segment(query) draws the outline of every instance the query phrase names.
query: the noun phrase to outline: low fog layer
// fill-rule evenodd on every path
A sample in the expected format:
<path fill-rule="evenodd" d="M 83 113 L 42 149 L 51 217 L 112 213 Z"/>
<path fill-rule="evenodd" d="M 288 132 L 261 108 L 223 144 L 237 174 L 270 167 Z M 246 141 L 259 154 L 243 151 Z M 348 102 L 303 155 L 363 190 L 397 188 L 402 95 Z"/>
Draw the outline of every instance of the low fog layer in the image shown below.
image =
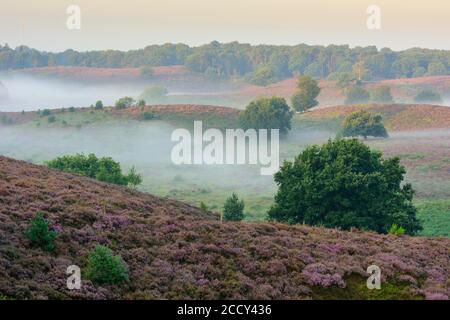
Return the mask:
<path fill-rule="evenodd" d="M 119 98 L 125 96 L 138 96 L 143 89 L 126 84 L 104 84 L 100 85 L 88 84 L 80 84 L 73 82 L 62 80 L 38 78 L 22 75 L 4 74 L 0 76 L 0 81 L 8 91 L 9 99 L 0 99 L 0 111 L 28 111 L 42 109 L 49 109 L 65 107 L 86 107 L 96 103 L 97 100 L 101 100 L 107 105 L 111 105 Z"/>

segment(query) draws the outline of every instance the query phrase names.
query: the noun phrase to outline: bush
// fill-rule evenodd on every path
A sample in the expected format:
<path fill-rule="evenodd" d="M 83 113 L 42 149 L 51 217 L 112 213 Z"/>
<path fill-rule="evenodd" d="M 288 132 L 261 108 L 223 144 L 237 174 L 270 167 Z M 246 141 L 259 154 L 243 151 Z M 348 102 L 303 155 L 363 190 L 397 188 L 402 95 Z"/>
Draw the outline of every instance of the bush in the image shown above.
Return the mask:
<path fill-rule="evenodd" d="M 378 137 L 387 137 L 388 134 L 382 122 L 382 118 L 380 114 L 373 114 L 369 112 L 364 110 L 360 110 L 353 113 L 346 117 L 343 122 L 340 134 L 345 137 L 356 137 L 361 136 L 365 138 L 369 136 Z"/>
<path fill-rule="evenodd" d="M 141 99 L 137 102 L 137 106 L 141 108 L 145 107 L 146 105 L 146 101 L 143 99 Z"/>
<path fill-rule="evenodd" d="M 277 78 L 275 72 L 273 68 L 269 66 L 261 66 L 253 72 L 252 76 L 249 80 L 250 83 L 260 86 L 266 86 L 272 83 L 277 81 Z"/>
<path fill-rule="evenodd" d="M 68 108 L 69 112 L 75 112 L 75 107 L 72 106 Z"/>
<path fill-rule="evenodd" d="M 50 115 L 49 117 L 48 115 L 47 121 L 48 119 L 48 123 L 52 123 L 56 122 L 56 117 L 54 115 Z"/>
<path fill-rule="evenodd" d="M 118 109 L 123 109 L 131 107 L 135 102 L 135 101 L 133 98 L 129 97 L 124 97 L 122 98 L 121 98 L 115 102 L 115 107 Z"/>
<path fill-rule="evenodd" d="M 416 209 L 412 203 L 414 191 L 409 183 L 403 184 L 405 169 L 400 163 L 400 158 L 382 159 L 381 153 L 372 150 L 363 143 L 354 138 L 349 140 L 331 140 L 322 146 L 316 145 L 308 147 L 296 157 L 294 162 L 286 161 L 275 175 L 275 181 L 278 185 L 278 191 L 275 197 L 275 203 L 268 213 L 269 219 L 293 224 L 300 223 L 323 226 L 332 228 L 337 227 L 347 230 L 353 227 L 365 230 L 371 230 L 381 233 L 387 233 L 393 223 L 403 226 L 407 234 L 415 234 L 422 229 L 416 217 Z"/>
<path fill-rule="evenodd" d="M 317 105 L 319 103 L 316 99 L 320 92 L 320 89 L 318 85 L 317 81 L 308 76 L 300 76 L 298 80 L 297 90 L 292 97 L 291 100 L 292 107 L 297 111 L 301 111 L 302 112 L 307 110 Z"/>
<path fill-rule="evenodd" d="M 100 100 L 98 100 L 95 105 L 95 109 L 100 110 L 98 109 L 103 109 L 104 106 L 102 101 Z"/>
<path fill-rule="evenodd" d="M 135 188 L 143 182 L 142 175 L 137 173 L 137 172 L 134 166 L 130 169 L 130 170 L 127 176 L 127 178 L 128 184 Z"/>
<path fill-rule="evenodd" d="M 114 256 L 112 251 L 107 247 L 99 245 L 89 254 L 86 273 L 86 277 L 95 284 L 104 285 L 102 284 L 117 285 L 127 281 L 129 279 L 127 274 L 126 267 L 120 256 Z"/>
<path fill-rule="evenodd" d="M 156 113 L 152 111 L 147 111 L 143 113 L 142 113 L 140 117 L 141 120 L 149 121 L 150 120 L 156 119 L 157 117 Z"/>
<path fill-rule="evenodd" d="M 142 78 L 149 79 L 153 78 L 154 74 L 154 69 L 152 67 L 148 66 L 145 66 L 140 68 L 140 75 Z"/>
<path fill-rule="evenodd" d="M 40 115 L 43 117 L 51 115 L 51 110 L 48 109 L 44 109 L 44 110 L 40 112 Z"/>
<path fill-rule="evenodd" d="M 98 158 L 93 154 L 86 156 L 82 154 L 77 154 L 75 155 L 68 155 L 57 158 L 46 163 L 48 167 L 55 169 L 96 179 L 100 181 L 121 185 L 126 185 L 131 184 L 133 187 L 142 182 L 142 176 L 136 173 L 135 169 L 133 167 L 128 176 L 123 174 L 119 163 L 108 157 Z"/>
<path fill-rule="evenodd" d="M 389 234 L 399 236 L 404 235 L 405 231 L 406 230 L 402 227 L 396 226 L 398 225 L 394 223 L 391 227 L 388 232 Z"/>
<path fill-rule="evenodd" d="M 417 103 L 442 103 L 442 99 L 439 93 L 435 92 L 431 90 L 422 90 L 415 96 L 414 101 Z"/>
<path fill-rule="evenodd" d="M 208 212 L 209 211 L 208 207 L 204 202 L 200 202 L 200 210 L 204 212 Z"/>
<path fill-rule="evenodd" d="M 244 214 L 243 212 L 245 205 L 243 200 L 239 200 L 238 196 L 234 193 L 230 196 L 230 197 L 226 199 L 224 206 L 224 220 L 227 221 L 240 221 L 244 219 Z"/>
<path fill-rule="evenodd" d="M 245 129 L 251 128 L 256 130 L 261 129 L 279 129 L 282 134 L 286 134 L 291 128 L 291 120 L 293 116 L 293 112 L 289 108 L 284 98 L 274 97 L 270 98 L 261 98 L 251 102 L 244 111 L 241 112 L 239 117 L 240 125 Z"/>
<path fill-rule="evenodd" d="M 26 238 L 30 241 L 32 246 L 36 246 L 41 248 L 42 250 L 50 252 L 54 250 L 54 241 L 57 235 L 55 231 L 50 230 L 48 221 L 44 218 L 44 214 L 42 212 L 38 212 L 35 218 L 31 220 L 30 225 L 26 232 Z"/>
<path fill-rule="evenodd" d="M 370 100 L 370 95 L 368 91 L 361 87 L 357 86 L 348 89 L 346 93 L 345 104 L 361 104 L 366 103 Z"/>
<path fill-rule="evenodd" d="M 393 103 L 393 98 L 391 92 L 391 88 L 388 86 L 380 86 L 371 91 L 370 96 L 371 101 L 375 102 L 376 103 Z"/>

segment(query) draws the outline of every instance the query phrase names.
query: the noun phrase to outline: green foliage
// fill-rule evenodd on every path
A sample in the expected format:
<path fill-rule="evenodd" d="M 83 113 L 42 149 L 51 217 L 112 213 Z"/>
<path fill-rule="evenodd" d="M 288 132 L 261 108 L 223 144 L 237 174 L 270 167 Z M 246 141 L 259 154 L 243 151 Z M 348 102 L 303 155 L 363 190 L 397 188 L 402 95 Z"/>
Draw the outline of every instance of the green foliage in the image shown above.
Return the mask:
<path fill-rule="evenodd" d="M 137 172 L 134 166 L 130 169 L 130 170 L 127 176 L 127 178 L 128 184 L 135 188 L 139 185 L 142 184 L 143 180 L 142 175 L 138 173 Z"/>
<path fill-rule="evenodd" d="M 239 117 L 240 125 L 245 129 L 253 128 L 254 129 L 279 129 L 281 134 L 286 134 L 291 128 L 291 120 L 293 116 L 293 112 L 289 108 L 284 98 L 273 97 L 271 98 L 260 98 L 251 102 L 244 111 L 241 112 Z"/>
<path fill-rule="evenodd" d="M 262 66 L 257 69 L 254 72 L 250 78 L 250 83 L 260 86 L 266 86 L 272 83 L 277 81 L 277 79 L 274 70 L 269 66 Z"/>
<path fill-rule="evenodd" d="M 402 226 L 407 234 L 416 234 L 422 228 L 416 217 L 416 209 L 412 203 L 414 191 L 409 183 L 403 184 L 405 169 L 400 163 L 399 158 L 382 159 L 381 153 L 372 150 L 363 143 L 355 139 L 348 140 L 330 140 L 324 145 L 315 145 L 308 147 L 296 157 L 294 162 L 286 161 L 275 175 L 275 181 L 279 187 L 274 204 L 268 213 L 269 219 L 293 224 L 298 223 L 303 223 L 328 227 L 337 227 L 347 230 L 352 227 L 384 233 L 395 223 Z"/>
<path fill-rule="evenodd" d="M 450 200 L 438 200 L 426 201 L 422 202 L 417 205 L 418 213 L 418 217 L 423 226 L 423 231 L 419 233 L 422 236 L 434 236 L 432 237 L 441 236 L 450 237 Z"/>
<path fill-rule="evenodd" d="M 298 79 L 297 90 L 292 97 L 291 100 L 292 107 L 297 111 L 301 111 L 302 112 L 307 110 L 317 105 L 319 103 L 316 99 L 320 92 L 320 89 L 318 85 L 317 81 L 308 76 L 300 76 Z"/>
<path fill-rule="evenodd" d="M 391 93 L 391 88 L 388 86 L 383 85 L 376 88 L 370 92 L 370 99 L 372 102 L 379 103 L 393 103 L 393 97 Z"/>
<path fill-rule="evenodd" d="M 49 117 L 48 115 L 47 121 L 48 119 L 48 123 L 52 123 L 56 122 L 56 118 L 55 115 L 50 115 Z"/>
<path fill-rule="evenodd" d="M 148 120 L 153 120 L 157 118 L 157 114 L 153 111 L 147 111 L 143 113 L 142 113 L 140 117 L 141 120 L 150 121 Z"/>
<path fill-rule="evenodd" d="M 31 245 L 39 247 L 43 250 L 50 252 L 54 250 L 54 241 L 57 235 L 55 231 L 50 230 L 48 221 L 44 218 L 44 214 L 42 212 L 38 212 L 35 218 L 31 220 L 30 225 L 26 232 L 26 238 L 30 241 Z"/>
<path fill-rule="evenodd" d="M 133 98 L 129 97 L 123 97 L 121 98 L 115 102 L 115 107 L 118 109 L 124 109 L 132 106 L 135 102 L 135 101 Z"/>
<path fill-rule="evenodd" d="M 51 110 L 47 109 L 45 109 L 41 111 L 40 114 L 42 117 L 43 117 L 51 115 Z"/>
<path fill-rule="evenodd" d="M 95 105 L 95 109 L 100 110 L 101 108 L 102 110 L 104 106 L 102 101 L 100 100 L 98 100 Z"/>
<path fill-rule="evenodd" d="M 152 67 L 148 66 L 142 66 L 139 71 L 142 78 L 148 79 L 152 79 L 154 76 L 154 69 Z"/>
<path fill-rule="evenodd" d="M 207 205 L 202 201 L 201 203 L 200 201 L 200 210 L 204 212 L 208 212 L 209 210 Z"/>
<path fill-rule="evenodd" d="M 164 102 L 167 98 L 168 91 L 165 87 L 159 86 L 152 86 L 144 89 L 142 93 L 139 98 L 152 103 L 159 103 Z"/>
<path fill-rule="evenodd" d="M 129 280 L 125 264 L 119 256 L 114 256 L 113 252 L 106 246 L 97 245 L 93 251 L 89 254 L 86 273 L 86 277 L 95 284 L 104 285 L 102 284 L 113 285 L 117 285 Z"/>
<path fill-rule="evenodd" d="M 223 216 L 225 221 L 240 221 L 244 219 L 244 209 L 245 205 L 243 200 L 239 200 L 238 196 L 234 193 L 229 197 L 227 198 L 224 204 L 224 216 Z"/>
<path fill-rule="evenodd" d="M 439 93 L 435 92 L 431 90 L 422 90 L 415 96 L 414 101 L 417 103 L 442 103 L 442 99 Z"/>
<path fill-rule="evenodd" d="M 72 106 L 68 108 L 69 112 L 75 112 L 75 107 Z"/>
<path fill-rule="evenodd" d="M 82 154 L 77 154 L 75 155 L 68 155 L 57 158 L 46 163 L 48 167 L 60 170 L 67 172 L 81 175 L 96 179 L 100 181 L 121 185 L 126 185 L 130 183 L 131 185 L 136 186 L 142 182 L 142 177 L 136 173 L 134 168 L 130 171 L 130 175 L 123 175 L 121 168 L 119 163 L 108 157 L 98 158 L 93 154 L 86 155 Z"/>
<path fill-rule="evenodd" d="M 392 235 L 400 236 L 404 235 L 405 231 L 405 229 L 403 227 L 399 226 L 398 225 L 394 223 L 389 230 L 388 233 Z"/>
<path fill-rule="evenodd" d="M 378 137 L 388 137 L 388 134 L 382 122 L 382 116 L 379 114 L 374 114 L 369 112 L 365 110 L 360 110 L 355 112 L 354 112 L 345 118 L 343 122 L 340 134 L 344 137 L 356 137 L 361 136 L 365 138 L 369 136 Z"/>
<path fill-rule="evenodd" d="M 143 99 L 140 99 L 139 101 L 138 99 L 137 106 L 141 108 L 145 107 L 146 103 L 147 102 Z"/>
<path fill-rule="evenodd" d="M 350 88 L 346 91 L 345 105 L 346 104 L 361 104 L 369 102 L 370 96 L 369 92 L 365 89 L 359 86 L 355 86 Z"/>

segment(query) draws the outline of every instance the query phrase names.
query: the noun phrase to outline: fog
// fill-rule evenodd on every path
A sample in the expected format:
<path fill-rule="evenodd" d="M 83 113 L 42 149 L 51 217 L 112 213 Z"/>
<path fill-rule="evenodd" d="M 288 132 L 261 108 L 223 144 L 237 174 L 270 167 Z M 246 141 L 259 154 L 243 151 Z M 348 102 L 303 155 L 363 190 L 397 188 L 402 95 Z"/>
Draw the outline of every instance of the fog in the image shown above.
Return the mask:
<path fill-rule="evenodd" d="M 0 74 L 0 81 L 8 91 L 9 99 L 0 100 L 0 111 L 28 111 L 42 109 L 49 109 L 65 107 L 85 107 L 94 104 L 97 100 L 101 100 L 107 105 L 111 105 L 119 98 L 125 96 L 138 96 L 142 91 L 142 87 L 125 83 L 106 84 L 89 84 L 77 83 L 72 81 L 52 79 L 16 74 Z"/>

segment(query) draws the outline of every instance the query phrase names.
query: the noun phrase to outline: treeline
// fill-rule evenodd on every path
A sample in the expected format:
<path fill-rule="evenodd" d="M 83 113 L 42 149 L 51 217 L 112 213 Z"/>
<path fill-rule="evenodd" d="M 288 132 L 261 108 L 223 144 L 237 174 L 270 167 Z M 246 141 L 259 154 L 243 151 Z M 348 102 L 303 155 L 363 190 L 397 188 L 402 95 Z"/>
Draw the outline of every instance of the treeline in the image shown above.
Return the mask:
<path fill-rule="evenodd" d="M 249 81 L 259 85 L 263 85 L 299 74 L 308 75 L 316 79 L 335 78 L 347 73 L 355 74 L 360 80 L 403 78 L 450 74 L 450 51 L 423 49 L 416 48 L 398 52 L 385 48 L 378 50 L 375 46 L 351 48 L 347 45 L 311 46 L 303 44 L 292 46 L 253 45 L 235 42 L 222 44 L 215 41 L 209 44 L 197 47 L 180 44 L 151 45 L 139 50 L 121 51 L 114 50 L 79 52 L 70 49 L 59 53 L 42 52 L 23 46 L 13 49 L 7 46 L 0 46 L 0 70 L 53 66 L 77 66 L 110 68 L 176 65 L 184 65 L 190 70 L 218 78 L 243 77 Z"/>

